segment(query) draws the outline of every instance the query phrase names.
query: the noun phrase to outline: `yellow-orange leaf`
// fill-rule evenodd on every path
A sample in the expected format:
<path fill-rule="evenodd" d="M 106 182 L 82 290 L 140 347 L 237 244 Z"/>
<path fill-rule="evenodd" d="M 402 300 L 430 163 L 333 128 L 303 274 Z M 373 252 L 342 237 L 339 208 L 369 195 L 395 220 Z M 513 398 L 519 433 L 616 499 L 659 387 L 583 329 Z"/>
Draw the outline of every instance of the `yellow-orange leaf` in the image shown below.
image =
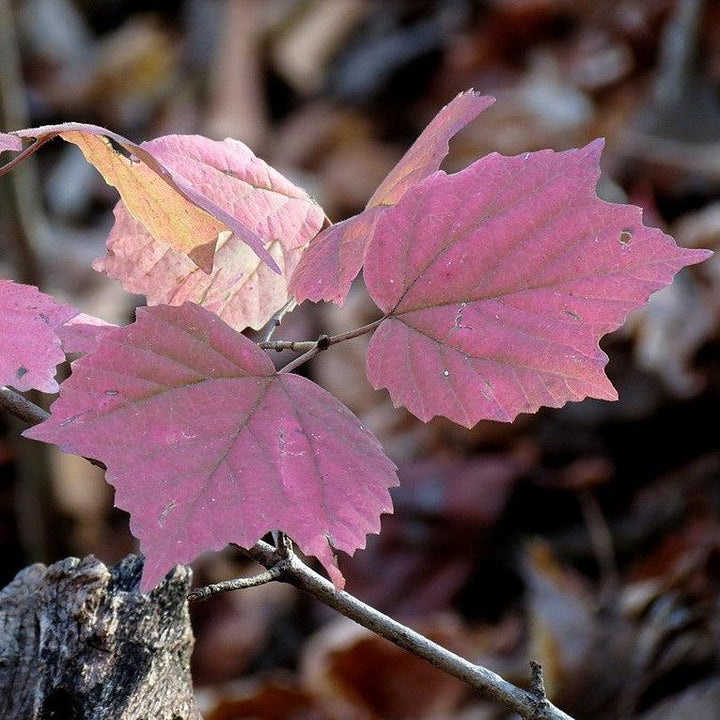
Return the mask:
<path fill-rule="evenodd" d="M 62 132 L 61 137 L 79 147 L 88 161 L 102 174 L 106 182 L 117 189 L 131 214 L 138 220 L 155 239 L 166 243 L 175 249 L 188 255 L 198 267 L 208 273 L 212 271 L 215 248 L 219 233 L 227 230 L 225 225 L 200 208 L 190 203 L 143 163 L 129 158 L 115 151 L 108 139 L 104 136 L 78 132 Z M 198 245 L 198 239 L 213 238 L 208 242 Z"/>

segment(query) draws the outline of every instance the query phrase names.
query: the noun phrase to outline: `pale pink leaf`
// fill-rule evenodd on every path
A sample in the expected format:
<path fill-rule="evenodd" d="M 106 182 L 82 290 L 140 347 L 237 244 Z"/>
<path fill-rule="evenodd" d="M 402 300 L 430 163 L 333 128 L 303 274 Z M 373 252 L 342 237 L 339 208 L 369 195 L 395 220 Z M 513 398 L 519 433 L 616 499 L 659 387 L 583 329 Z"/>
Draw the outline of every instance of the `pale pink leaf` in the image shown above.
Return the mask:
<path fill-rule="evenodd" d="M 0 152 L 7 151 L 19 152 L 22 148 L 22 142 L 20 138 L 8 133 L 0 133 Z"/>
<path fill-rule="evenodd" d="M 519 412 L 533 412 L 542 406 L 559 407 L 568 401 L 586 398 L 616 399 L 616 392 L 603 371 L 608 358 L 597 345 L 603 335 L 619 327 L 629 312 L 646 302 L 650 294 L 669 283 L 679 268 L 708 258 L 708 251 L 682 249 L 659 230 L 644 227 L 640 208 L 603 202 L 595 194 L 602 140 L 581 149 L 558 153 L 549 150 L 512 157 L 491 154 L 455 175 L 437 174 L 412 187 L 397 205 L 386 211 L 377 226 L 365 264 L 365 281 L 371 296 L 387 317 L 373 334 L 367 354 L 368 377 L 375 388 L 387 388 L 396 407 L 402 405 L 425 422 L 439 414 L 469 427 L 484 418 L 511 422 Z"/>
<path fill-rule="evenodd" d="M 8 385 L 20 391 L 35 389 L 48 393 L 58 392 L 58 385 L 55 379 L 56 368 L 65 358 L 57 332 L 58 328 L 69 319 L 78 314 L 78 310 L 60 303 L 34 287 L 0 279 L 0 385 Z"/>
<path fill-rule="evenodd" d="M 365 544 L 366 533 L 379 531 L 381 513 L 392 510 L 388 487 L 397 484 L 395 469 L 376 440 L 342 404 L 314 383 L 297 375 L 276 373 L 267 354 L 204 308 L 188 303 L 178 307 L 139 308 L 135 324 L 106 333 L 99 341 L 97 351 L 74 363 L 72 376 L 62 385 L 60 397 L 53 405 L 51 419 L 24 432 L 28 437 L 58 444 L 65 451 L 97 458 L 107 465 L 107 481 L 116 487 L 116 505 L 131 512 L 131 526 L 146 556 L 143 588 L 153 586 L 174 564 L 188 562 L 203 551 L 218 550 L 230 542 L 248 547 L 273 528 L 288 532 L 304 552 L 317 556 L 339 588 L 343 581 L 335 562 L 333 548 L 351 553 Z"/>
<path fill-rule="evenodd" d="M 96 349 L 98 339 L 105 333 L 118 327 L 116 325 L 84 313 L 79 313 L 57 328 L 56 332 L 60 339 L 65 353 L 71 353 L 86 354 L 92 352 Z"/>
<path fill-rule="evenodd" d="M 153 238 L 141 224 L 130 215 L 122 201 L 115 207 L 115 224 L 107 242 L 108 254 L 94 263 L 94 268 L 120 280 L 127 291 L 146 295 L 149 305 L 162 304 L 179 305 L 186 301 L 194 302 L 216 313 L 235 329 L 260 328 L 288 299 L 287 279 L 310 241 L 320 230 L 324 222 L 324 212 L 307 194 L 257 157 L 242 143 L 229 139 L 219 142 L 196 136 L 170 136 L 146 143 L 144 147 L 172 171 L 182 172 L 187 181 L 229 214 L 240 218 L 260 239 L 281 270 L 281 274 L 275 273 L 233 234 L 218 241 L 212 274 L 202 273 L 186 255 Z"/>
<path fill-rule="evenodd" d="M 300 261 L 290 283 L 290 292 L 299 303 L 308 300 L 315 302 L 322 300 L 331 301 L 343 306 L 352 282 L 361 269 L 376 225 L 384 210 L 399 201 L 408 188 L 438 170 L 449 151 L 449 143 L 452 137 L 494 102 L 494 98 L 469 91 L 457 96 L 435 116 L 404 156 L 390 172 L 371 198 L 363 212 L 322 232 L 312 243 Z"/>
<path fill-rule="evenodd" d="M 160 161 L 146 143 L 138 145 L 107 129 L 84 123 L 64 123 L 20 130 L 0 136 L 1 149 L 19 150 L 18 146 L 11 138 L 36 138 L 35 148 L 58 136 L 78 146 L 86 158 L 103 176 L 107 183 L 116 188 L 132 213 L 155 238 L 186 254 L 206 273 L 212 270 L 216 244 L 223 232 L 232 231 L 275 271 L 279 272 L 277 265 L 265 248 L 262 241 L 241 219 L 227 212 L 187 181 L 182 170 L 171 170 Z M 130 154 L 130 159 L 114 151 L 110 139 Z M 179 136 L 167 136 L 161 140 L 171 143 Z"/>

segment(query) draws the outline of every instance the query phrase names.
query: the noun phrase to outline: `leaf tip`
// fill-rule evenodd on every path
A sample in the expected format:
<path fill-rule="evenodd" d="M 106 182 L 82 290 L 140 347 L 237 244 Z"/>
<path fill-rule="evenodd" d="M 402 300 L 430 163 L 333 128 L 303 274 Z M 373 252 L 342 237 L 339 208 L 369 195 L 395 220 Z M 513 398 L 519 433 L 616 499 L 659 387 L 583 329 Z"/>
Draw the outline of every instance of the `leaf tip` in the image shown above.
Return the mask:
<path fill-rule="evenodd" d="M 190 258 L 201 270 L 207 274 L 211 274 L 213 269 L 214 259 L 216 244 L 216 240 L 197 247 L 191 250 L 188 254 Z"/>
<path fill-rule="evenodd" d="M 605 146 L 605 138 L 599 137 L 587 144 L 582 150 L 587 154 L 588 158 L 599 164 L 602 152 Z"/>

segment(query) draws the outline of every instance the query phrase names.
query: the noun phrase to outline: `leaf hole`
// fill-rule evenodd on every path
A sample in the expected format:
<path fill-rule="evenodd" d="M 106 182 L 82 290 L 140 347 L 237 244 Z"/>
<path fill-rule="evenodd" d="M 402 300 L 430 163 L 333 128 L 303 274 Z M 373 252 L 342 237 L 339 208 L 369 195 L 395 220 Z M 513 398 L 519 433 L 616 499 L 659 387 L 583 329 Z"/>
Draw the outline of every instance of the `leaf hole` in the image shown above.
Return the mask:
<path fill-rule="evenodd" d="M 18 380 L 19 379 L 23 377 L 24 375 L 28 373 L 28 369 L 23 366 L 19 366 L 16 372 L 16 376 Z"/>
<path fill-rule="evenodd" d="M 107 396 L 115 396 L 119 394 L 119 391 L 115 390 L 107 390 L 103 393 Z"/>
<path fill-rule="evenodd" d="M 627 248 L 631 242 L 633 238 L 632 231 L 629 229 L 624 229 L 620 235 L 619 241 L 622 248 Z"/>
<path fill-rule="evenodd" d="M 582 320 L 582 316 L 575 312 L 571 310 L 562 310 L 563 314 L 568 315 L 568 316 L 573 318 L 576 320 Z"/>

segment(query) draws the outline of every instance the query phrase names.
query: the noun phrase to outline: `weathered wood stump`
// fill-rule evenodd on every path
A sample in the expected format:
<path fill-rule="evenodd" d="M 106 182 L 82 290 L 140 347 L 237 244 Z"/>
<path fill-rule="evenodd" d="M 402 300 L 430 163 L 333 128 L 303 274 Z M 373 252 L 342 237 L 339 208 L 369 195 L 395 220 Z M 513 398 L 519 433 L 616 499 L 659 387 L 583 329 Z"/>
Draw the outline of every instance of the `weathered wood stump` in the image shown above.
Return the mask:
<path fill-rule="evenodd" d="M 138 591 L 143 559 L 130 555 L 111 570 L 91 556 L 84 559 L 68 558 L 49 567 L 34 565 L 23 570 L 0 594 L 0 717 L 9 720 L 201 720 L 194 702 L 189 666 L 193 643 L 186 598 L 190 583 L 190 570 L 179 565 L 159 586 L 145 596 Z"/>

